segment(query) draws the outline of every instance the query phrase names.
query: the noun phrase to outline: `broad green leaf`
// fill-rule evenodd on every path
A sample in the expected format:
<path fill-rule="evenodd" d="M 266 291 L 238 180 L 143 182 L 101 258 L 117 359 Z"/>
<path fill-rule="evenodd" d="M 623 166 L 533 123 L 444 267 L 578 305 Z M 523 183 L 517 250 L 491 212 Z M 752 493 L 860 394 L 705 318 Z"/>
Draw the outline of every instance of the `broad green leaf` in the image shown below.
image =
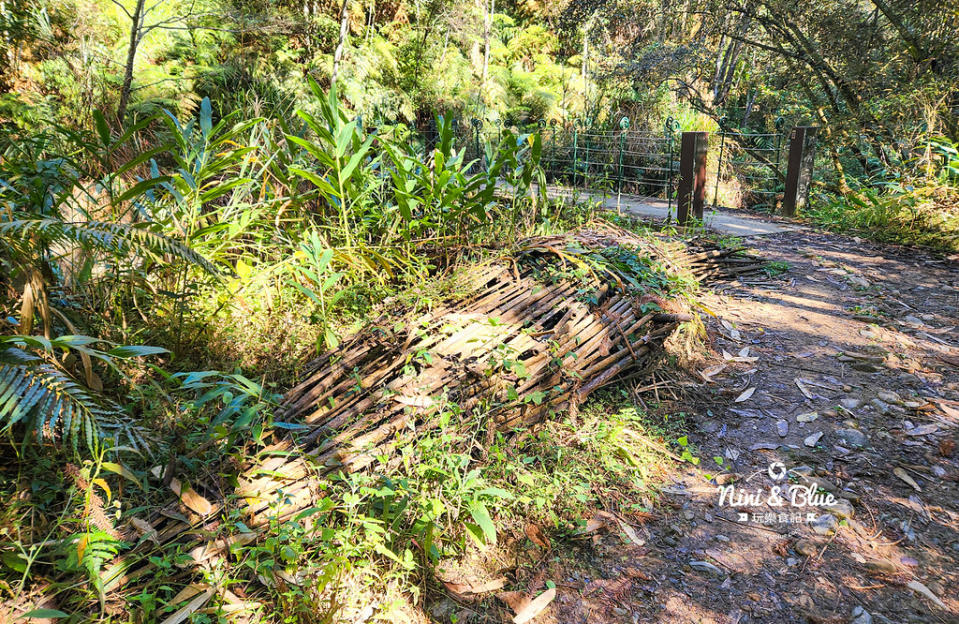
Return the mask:
<path fill-rule="evenodd" d="M 92 116 L 93 116 L 97 132 L 104 147 L 109 147 L 111 140 L 111 133 L 109 127 L 103 114 L 100 110 L 94 109 Z"/>
<path fill-rule="evenodd" d="M 111 356 L 119 358 L 126 358 L 169 353 L 167 349 L 151 346 L 142 345 L 140 346 L 121 346 L 113 348 L 107 352 Z"/>
<path fill-rule="evenodd" d="M 489 544 L 496 544 L 496 530 L 485 504 L 481 503 L 474 503 L 470 508 L 470 514 L 482 531 L 486 542 Z"/>
<path fill-rule="evenodd" d="M 119 475 L 129 480 L 142 489 L 143 487 L 139 480 L 131 471 L 121 464 L 112 462 L 104 462 L 100 465 L 103 469 Z"/>
<path fill-rule="evenodd" d="M 69 614 L 56 609 L 43 608 L 32 610 L 24 614 L 21 618 L 49 619 L 53 619 L 69 617 Z"/>

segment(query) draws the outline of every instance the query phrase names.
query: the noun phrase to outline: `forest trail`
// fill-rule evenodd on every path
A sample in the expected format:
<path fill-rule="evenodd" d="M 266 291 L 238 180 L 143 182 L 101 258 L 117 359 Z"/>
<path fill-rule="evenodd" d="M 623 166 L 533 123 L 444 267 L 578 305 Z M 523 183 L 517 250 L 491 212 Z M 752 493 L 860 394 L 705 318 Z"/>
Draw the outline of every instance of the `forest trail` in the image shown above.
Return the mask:
<path fill-rule="evenodd" d="M 703 303 L 717 315 L 707 321 L 714 359 L 701 365 L 703 379 L 688 383 L 682 398 L 664 406 L 669 414 L 686 413 L 689 447 L 701 463 L 676 463 L 651 516 L 623 511 L 619 516 L 634 526 L 643 546 L 616 530 L 601 532 L 545 565 L 545 578 L 554 578 L 559 590 L 552 613 L 544 622 L 691 622 L 731 624 L 750 622 L 852 622 L 856 623 L 959 622 L 959 454 L 956 449 L 959 412 L 959 266 L 915 250 L 875 245 L 864 241 L 804 229 L 747 238 L 745 243 L 788 269 L 778 278 L 737 282 L 704 294 Z M 818 509 L 813 523 L 767 503 L 770 489 L 779 483 L 776 461 L 790 471 L 789 481 L 802 486 L 812 476 L 824 490 L 835 494 L 836 503 Z M 762 491 L 762 503 L 738 508 L 719 504 L 719 485 L 735 483 L 741 492 Z"/>

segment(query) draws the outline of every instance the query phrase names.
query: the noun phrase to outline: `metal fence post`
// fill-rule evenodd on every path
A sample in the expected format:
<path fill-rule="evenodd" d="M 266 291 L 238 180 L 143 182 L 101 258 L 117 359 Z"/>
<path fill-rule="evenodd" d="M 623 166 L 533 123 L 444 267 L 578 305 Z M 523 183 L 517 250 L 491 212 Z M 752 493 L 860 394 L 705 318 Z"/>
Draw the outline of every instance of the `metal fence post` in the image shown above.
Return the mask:
<path fill-rule="evenodd" d="M 724 144 L 726 133 L 725 127 L 726 117 L 724 116 L 719 119 L 720 139 L 720 144 L 718 161 L 714 194 L 714 200 L 713 205 L 718 207 L 718 194 L 720 183 L 722 176 L 722 170 L 724 150 Z"/>
<path fill-rule="evenodd" d="M 584 189 L 588 188 L 589 184 L 589 166 L 590 168 L 589 156 L 590 130 L 592 125 L 591 120 L 587 119 L 586 124 L 584 124 L 584 130 L 588 130 L 584 134 L 584 163 L 583 186 Z"/>
<path fill-rule="evenodd" d="M 630 124 L 628 117 L 624 116 L 620 122 L 620 127 L 621 131 L 620 136 L 618 160 L 618 169 L 617 173 L 618 183 L 617 189 L 618 193 L 622 193 L 623 171 L 623 155 L 625 144 L 626 135 L 628 131 Z"/>
<path fill-rule="evenodd" d="M 474 140 L 474 159 L 478 162 L 478 166 L 482 168 L 485 172 L 485 164 L 481 158 L 479 134 L 479 130 L 482 123 L 479 119 L 475 117 L 471 119 L 471 124 L 473 128 Z"/>
<path fill-rule="evenodd" d="M 787 171 L 782 211 L 785 216 L 794 216 L 798 210 L 802 209 L 808 201 L 809 189 L 811 183 L 815 154 L 816 135 L 819 127 L 811 126 L 797 126 L 791 133 Z"/>
<path fill-rule="evenodd" d="M 680 225 L 685 225 L 689 220 L 690 212 L 699 220 L 703 220 L 703 211 L 705 195 L 706 171 L 706 158 L 708 138 L 708 132 L 682 132 L 680 160 L 680 177 L 678 190 L 677 211 L 677 220 Z"/>
<path fill-rule="evenodd" d="M 573 145 L 572 178 L 572 185 L 575 186 L 577 177 L 578 167 L 578 130 L 576 122 L 574 120 L 573 131 Z"/>
<path fill-rule="evenodd" d="M 680 128 L 679 123 L 671 117 L 667 117 L 664 128 L 667 139 L 668 149 L 667 180 L 665 192 L 668 200 L 667 221 L 671 215 L 672 199 L 673 162 L 673 133 Z"/>

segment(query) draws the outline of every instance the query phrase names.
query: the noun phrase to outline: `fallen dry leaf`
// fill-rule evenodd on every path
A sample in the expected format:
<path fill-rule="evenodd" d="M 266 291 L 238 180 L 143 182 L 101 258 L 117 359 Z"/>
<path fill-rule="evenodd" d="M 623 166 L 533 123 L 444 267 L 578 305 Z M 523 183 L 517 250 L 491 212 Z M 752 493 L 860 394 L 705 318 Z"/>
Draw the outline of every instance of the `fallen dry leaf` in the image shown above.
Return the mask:
<path fill-rule="evenodd" d="M 198 595 L 186 605 L 164 620 L 161 624 L 179 624 L 187 619 L 210 599 L 214 592 L 214 587 L 209 587 Z"/>
<path fill-rule="evenodd" d="M 756 390 L 756 387 L 750 387 L 741 393 L 734 401 L 736 403 L 743 402 L 751 398 Z"/>
<path fill-rule="evenodd" d="M 159 545 L 159 541 L 157 537 L 157 531 L 150 523 L 142 519 L 135 517 L 131 517 L 130 522 L 141 538 L 145 538 L 150 540 Z"/>
<path fill-rule="evenodd" d="M 513 619 L 513 624 L 523 624 L 531 620 L 541 613 L 555 598 L 556 594 L 555 588 L 551 588 L 546 591 L 528 604 L 523 609 L 516 613 Z"/>
<path fill-rule="evenodd" d="M 905 470 L 900 467 L 896 467 L 893 471 L 894 475 L 904 482 L 908 484 L 918 492 L 922 491 L 919 485 L 915 481 Z"/>
<path fill-rule="evenodd" d="M 442 581 L 445 587 L 454 594 L 462 595 L 469 594 L 480 594 L 498 590 L 503 588 L 508 581 L 504 576 L 491 581 L 477 585 L 470 583 L 461 583 Z"/>
<path fill-rule="evenodd" d="M 641 539 L 630 525 L 612 513 L 601 511 L 596 514 L 595 520 L 597 517 L 603 521 L 603 526 L 610 528 L 617 525 L 635 545 L 641 546 L 645 544 L 645 540 Z"/>
<path fill-rule="evenodd" d="M 393 397 L 396 402 L 407 406 L 424 408 L 433 406 L 434 402 L 430 397 L 418 396 L 397 395 Z"/>
<path fill-rule="evenodd" d="M 471 585 L 464 583 L 458 583 L 442 581 L 446 589 L 455 595 L 463 595 L 471 592 Z"/>
<path fill-rule="evenodd" d="M 939 452 L 941 456 L 946 457 L 951 457 L 955 449 L 956 444 L 954 440 L 950 439 L 944 439 L 939 442 Z"/>
<path fill-rule="evenodd" d="M 530 523 L 525 526 L 525 535 L 536 545 L 547 550 L 551 548 L 549 539 L 538 525 Z"/>
<path fill-rule="evenodd" d="M 914 580 L 907 583 L 907 587 L 928 598 L 941 608 L 945 609 L 946 605 L 927 587 L 921 582 Z"/>
<path fill-rule="evenodd" d="M 597 515 L 589 520 L 584 528 L 581 533 L 584 534 L 589 534 L 597 531 L 606 526 L 606 522 L 601 518 Z"/>
<path fill-rule="evenodd" d="M 515 614 L 525 609 L 530 604 L 531 600 L 524 592 L 512 591 L 501 592 L 495 596 L 506 604 Z"/>
<path fill-rule="evenodd" d="M 803 380 L 799 378 L 795 378 L 794 381 L 796 385 L 805 397 L 810 400 L 814 398 L 814 397 L 808 389 L 803 382 Z"/>
<path fill-rule="evenodd" d="M 471 592 L 476 594 L 489 592 L 498 590 L 505 586 L 508 580 L 504 577 L 500 577 L 486 583 L 472 587 Z"/>
<path fill-rule="evenodd" d="M 201 593 L 210 587 L 210 585 L 206 583 L 191 583 L 178 592 L 171 602 L 172 605 L 178 604 L 195 596 Z"/>
<path fill-rule="evenodd" d="M 178 479 L 173 478 L 170 483 L 171 489 L 189 509 L 202 516 L 209 515 L 213 510 L 213 505 L 189 486 L 185 488 Z"/>
<path fill-rule="evenodd" d="M 953 419 L 959 419 L 959 409 L 954 408 L 941 401 L 936 401 L 941 411 L 947 416 Z"/>
<path fill-rule="evenodd" d="M 698 373 L 707 383 L 714 383 L 713 377 L 721 372 L 726 369 L 727 365 L 725 364 L 721 364 L 710 368 L 708 368 Z"/>
<path fill-rule="evenodd" d="M 912 429 L 904 431 L 907 436 L 919 436 L 928 435 L 936 432 L 939 428 L 937 424 L 933 423 L 918 426 Z"/>
<path fill-rule="evenodd" d="M 244 532 L 216 540 L 194 548 L 189 551 L 189 555 L 193 560 L 195 564 L 199 564 L 215 556 L 228 550 L 233 546 L 241 546 L 249 544 L 256 540 L 257 534 L 253 532 Z"/>
<path fill-rule="evenodd" d="M 645 581 L 650 581 L 651 579 L 648 575 L 643 572 L 638 568 L 634 567 L 629 567 L 624 570 L 625 574 L 632 578 L 639 579 Z"/>

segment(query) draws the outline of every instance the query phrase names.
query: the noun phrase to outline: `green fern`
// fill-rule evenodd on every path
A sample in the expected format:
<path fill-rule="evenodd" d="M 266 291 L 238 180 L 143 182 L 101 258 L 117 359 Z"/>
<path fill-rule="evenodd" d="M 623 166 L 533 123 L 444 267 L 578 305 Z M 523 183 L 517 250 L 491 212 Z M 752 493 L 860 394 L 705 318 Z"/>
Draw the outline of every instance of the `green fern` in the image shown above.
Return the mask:
<path fill-rule="evenodd" d="M 148 251 L 157 254 L 171 255 L 197 266 L 214 275 L 219 273 L 218 269 L 205 258 L 187 246 L 171 238 L 148 229 L 148 224 L 107 223 L 98 221 L 70 222 L 52 218 L 22 218 L 8 221 L 0 221 L 0 236 L 10 244 L 25 252 L 23 241 L 36 237 L 48 245 L 56 243 L 74 243 L 119 254 Z"/>
<path fill-rule="evenodd" d="M 150 451 L 143 430 L 132 422 L 119 405 L 85 387 L 45 358 L 23 348 L 28 344 L 51 353 L 58 349 L 75 349 L 109 362 L 114 357 L 128 357 L 151 354 L 164 351 L 148 347 L 120 347 L 107 352 L 92 349 L 87 345 L 95 339 L 78 336 L 67 336 L 48 341 L 40 337 L 0 336 L 0 431 L 10 434 L 16 426 L 26 431 L 26 436 L 66 441 L 76 453 L 82 441 L 90 453 L 95 452 L 102 437 L 109 431 L 115 443 L 132 449 Z"/>
<path fill-rule="evenodd" d="M 64 546 L 61 550 L 61 558 L 57 567 L 65 572 L 83 572 L 97 591 L 102 605 L 105 597 L 103 580 L 101 574 L 105 563 L 113 561 L 122 549 L 126 548 L 130 545 L 118 539 L 104 530 L 98 530 L 91 527 L 90 531 L 73 534 L 63 541 Z"/>

